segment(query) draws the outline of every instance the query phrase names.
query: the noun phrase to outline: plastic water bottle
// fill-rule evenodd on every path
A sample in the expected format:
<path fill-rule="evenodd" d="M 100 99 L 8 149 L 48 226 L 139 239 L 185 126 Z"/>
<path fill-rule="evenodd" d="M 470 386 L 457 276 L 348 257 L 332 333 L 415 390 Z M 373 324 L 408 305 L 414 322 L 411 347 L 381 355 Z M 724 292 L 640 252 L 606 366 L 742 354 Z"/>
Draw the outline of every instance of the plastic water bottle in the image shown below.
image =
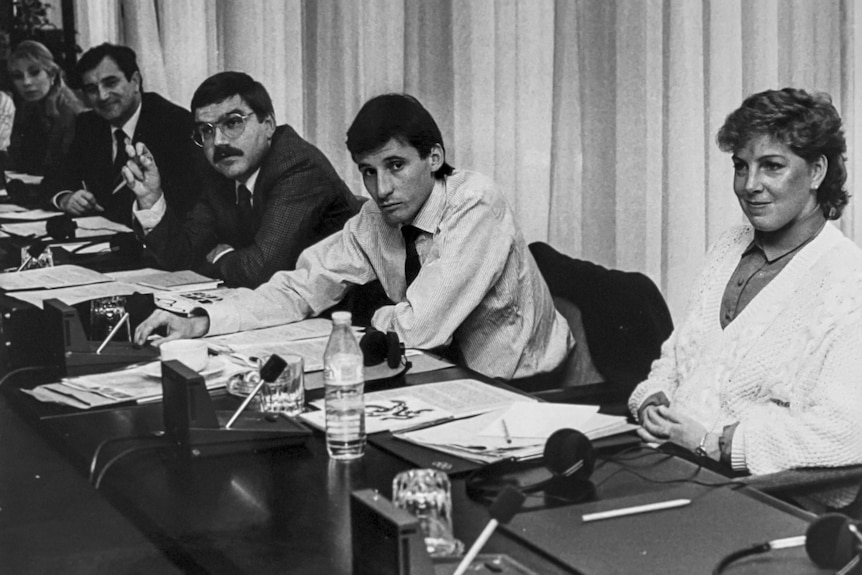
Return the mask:
<path fill-rule="evenodd" d="M 327 449 L 331 458 L 339 460 L 349 460 L 359 458 L 364 454 L 366 441 L 365 425 L 363 355 L 351 329 L 351 314 L 347 312 L 334 312 L 332 316 L 333 328 L 324 355 L 326 434 Z"/>

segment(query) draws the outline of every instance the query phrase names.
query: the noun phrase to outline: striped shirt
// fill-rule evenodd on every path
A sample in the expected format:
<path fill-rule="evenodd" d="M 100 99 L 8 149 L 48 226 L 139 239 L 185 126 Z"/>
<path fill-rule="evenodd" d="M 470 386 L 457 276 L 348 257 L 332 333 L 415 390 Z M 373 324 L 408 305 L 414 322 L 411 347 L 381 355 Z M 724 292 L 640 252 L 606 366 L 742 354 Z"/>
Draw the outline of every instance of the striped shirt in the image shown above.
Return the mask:
<path fill-rule="evenodd" d="M 405 244 L 399 228 L 386 225 L 376 204 L 367 201 L 358 214 L 346 223 L 344 229 L 303 251 L 295 271 L 275 273 L 270 281 L 253 291 L 239 288 L 231 297 L 206 309 L 210 317 L 210 334 L 220 334 L 292 322 L 321 313 L 342 299 L 351 285 L 361 285 L 379 279 L 388 297 L 397 304 L 378 309 L 371 322 L 375 328 L 395 331 L 408 348 L 433 349 L 453 342 L 458 348 L 466 366 L 490 377 L 519 378 L 553 370 L 563 362 L 575 343 L 565 320 L 554 308 L 553 300 L 508 206 L 490 179 L 473 172 L 458 171 L 444 180 L 438 180 L 430 196 L 411 224 L 423 231 L 415 241 L 422 268 L 408 290 L 405 278 Z"/>

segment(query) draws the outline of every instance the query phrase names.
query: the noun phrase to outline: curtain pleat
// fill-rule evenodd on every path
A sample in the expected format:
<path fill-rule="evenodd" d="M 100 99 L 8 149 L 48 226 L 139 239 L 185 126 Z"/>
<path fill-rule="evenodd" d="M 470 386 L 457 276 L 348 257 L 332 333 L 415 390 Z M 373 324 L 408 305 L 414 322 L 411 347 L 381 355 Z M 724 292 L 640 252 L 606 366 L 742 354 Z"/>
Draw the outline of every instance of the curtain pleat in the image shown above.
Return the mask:
<path fill-rule="evenodd" d="M 728 114 L 753 92 L 787 86 L 829 92 L 846 122 L 850 191 L 862 162 L 853 152 L 862 133 L 856 86 L 862 70 L 862 49 L 854 39 L 862 23 L 859 0 L 122 0 L 77 0 L 78 42 L 85 49 L 105 41 L 128 43 L 138 51 L 145 86 L 187 107 L 198 83 L 211 74 L 224 69 L 244 70 L 262 82 L 272 94 L 278 120 L 289 123 L 322 149 L 354 192 L 365 193 L 344 142 L 346 130 L 362 103 L 375 94 L 406 91 L 416 96 L 439 121 L 450 163 L 492 176 L 513 208 L 528 241 L 546 241 L 565 253 L 612 267 L 644 272 L 659 285 L 678 321 L 708 246 L 730 225 L 743 220 L 733 192 L 730 156 L 717 149 L 714 136 Z M 851 203 L 838 225 L 855 240 L 862 213 Z"/>

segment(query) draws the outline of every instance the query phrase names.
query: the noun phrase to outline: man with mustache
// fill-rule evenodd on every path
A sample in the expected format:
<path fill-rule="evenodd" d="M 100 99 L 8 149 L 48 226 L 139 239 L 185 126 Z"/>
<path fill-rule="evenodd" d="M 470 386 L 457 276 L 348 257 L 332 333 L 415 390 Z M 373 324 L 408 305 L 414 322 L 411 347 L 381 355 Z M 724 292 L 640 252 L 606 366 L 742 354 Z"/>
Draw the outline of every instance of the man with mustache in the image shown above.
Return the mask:
<path fill-rule="evenodd" d="M 200 180 L 204 164 L 189 137 L 193 126 L 191 114 L 156 93 L 143 91 L 143 82 L 134 51 L 128 47 L 104 43 L 83 54 L 70 78 L 72 85 L 81 89 L 85 103 L 92 109 L 77 116 L 74 139 L 57 172 L 46 174 L 42 187 L 57 208 L 73 216 L 94 215 L 99 214 L 126 225 L 132 225 L 132 205 L 136 195 L 125 185 L 121 170 L 128 159 L 126 144 L 144 143 L 162 168 L 162 184 L 166 199 L 177 213 L 186 213 L 195 203 L 199 194 Z"/>
<path fill-rule="evenodd" d="M 206 170 L 201 198 L 184 222 L 169 201 L 165 202 L 161 186 L 160 168 L 161 160 L 143 144 L 129 149 L 131 160 L 124 171 L 127 183 L 137 196 L 135 215 L 146 243 L 161 265 L 169 269 L 194 269 L 212 277 L 218 277 L 235 286 L 255 287 L 266 281 L 275 271 L 294 268 L 297 258 L 304 248 L 339 230 L 359 208 L 360 201 L 351 193 L 322 152 L 299 136 L 289 125 L 277 126 L 270 96 L 261 84 L 242 72 L 221 72 L 205 80 L 194 93 L 191 104 L 195 122 L 192 138 L 201 149 L 211 168 Z"/>
<path fill-rule="evenodd" d="M 447 163 L 440 129 L 430 114 L 415 98 L 400 93 L 375 97 L 363 106 L 347 133 L 347 145 L 372 199 L 339 231 L 302 252 L 295 271 L 280 271 L 256 290 L 240 289 L 205 310 L 206 314 L 184 319 L 160 309 L 139 325 L 134 338 L 143 345 L 155 328 L 166 327 L 168 336 L 153 340 L 155 346 L 166 340 L 247 330 L 296 321 L 321 312 L 341 301 L 352 287 L 363 286 L 378 280 L 391 302 L 376 310 L 370 323 L 380 331 L 395 331 L 408 348 L 433 349 L 449 346 L 453 360 L 490 377 L 523 378 L 556 370 L 566 360 L 575 344 L 566 320 L 556 310 L 550 294 L 509 207 L 492 180 L 476 172 L 457 170 Z"/>

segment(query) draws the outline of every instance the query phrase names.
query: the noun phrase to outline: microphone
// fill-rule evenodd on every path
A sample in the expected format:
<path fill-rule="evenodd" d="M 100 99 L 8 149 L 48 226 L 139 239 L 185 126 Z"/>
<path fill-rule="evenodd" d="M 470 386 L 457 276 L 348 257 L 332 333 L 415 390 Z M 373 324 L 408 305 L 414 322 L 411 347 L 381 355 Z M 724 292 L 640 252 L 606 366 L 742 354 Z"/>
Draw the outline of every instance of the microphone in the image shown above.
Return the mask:
<path fill-rule="evenodd" d="M 837 513 L 825 514 L 813 522 L 809 527 L 806 533 L 805 549 L 810 559 L 820 567 L 830 569 L 840 569 L 853 560 L 859 551 L 859 545 L 862 540 L 856 526 L 849 517 Z"/>
<path fill-rule="evenodd" d="M 525 494 L 511 486 L 506 486 L 494 500 L 489 509 L 490 520 L 480 535 L 465 555 L 452 575 L 463 575 L 472 562 L 500 523 L 508 523 L 519 510 L 525 499 Z"/>
<path fill-rule="evenodd" d="M 862 543 L 862 535 L 849 517 L 836 513 L 830 513 L 822 516 L 811 523 L 806 531 L 806 535 L 777 539 L 735 551 L 724 557 L 713 571 L 713 575 L 720 575 L 727 566 L 741 558 L 774 550 L 787 549 L 804 545 L 808 556 L 818 567 L 848 573 L 860 560 L 860 543 Z"/>
<path fill-rule="evenodd" d="M 261 368 L 259 372 L 260 380 L 254 388 L 231 417 L 224 428 L 229 430 L 231 426 L 261 389 L 264 384 L 273 382 L 277 379 L 287 365 L 284 359 L 274 353 Z"/>
<path fill-rule="evenodd" d="M 77 223 L 72 217 L 66 214 L 50 217 L 46 222 L 46 231 L 48 236 L 56 240 L 61 241 L 67 240 L 75 238 L 76 233 Z"/>

